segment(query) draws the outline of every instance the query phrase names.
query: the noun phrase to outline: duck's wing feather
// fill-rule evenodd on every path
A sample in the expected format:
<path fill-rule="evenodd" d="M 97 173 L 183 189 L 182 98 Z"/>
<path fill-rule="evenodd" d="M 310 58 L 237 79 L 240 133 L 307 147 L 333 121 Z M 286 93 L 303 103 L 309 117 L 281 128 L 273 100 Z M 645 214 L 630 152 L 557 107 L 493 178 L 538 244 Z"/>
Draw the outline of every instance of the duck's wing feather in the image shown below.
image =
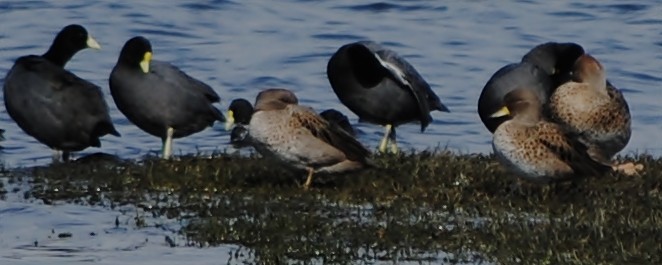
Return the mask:
<path fill-rule="evenodd" d="M 330 123 L 317 114 L 310 108 L 297 105 L 288 105 L 287 109 L 291 115 L 291 121 L 296 123 L 307 130 L 315 137 L 330 145 L 344 153 L 350 161 L 365 161 L 370 154 L 370 151 L 368 150 L 352 136 L 339 127 L 338 125 Z"/>
<path fill-rule="evenodd" d="M 579 175 L 594 176 L 599 176 L 612 169 L 611 165 L 608 164 L 608 161 L 599 161 L 600 159 L 590 154 L 588 146 L 581 141 L 581 135 L 571 133 L 555 123 L 543 122 L 537 125 L 537 134 L 539 137 L 539 141 L 551 151 L 556 154 L 558 158 L 566 163 Z"/>

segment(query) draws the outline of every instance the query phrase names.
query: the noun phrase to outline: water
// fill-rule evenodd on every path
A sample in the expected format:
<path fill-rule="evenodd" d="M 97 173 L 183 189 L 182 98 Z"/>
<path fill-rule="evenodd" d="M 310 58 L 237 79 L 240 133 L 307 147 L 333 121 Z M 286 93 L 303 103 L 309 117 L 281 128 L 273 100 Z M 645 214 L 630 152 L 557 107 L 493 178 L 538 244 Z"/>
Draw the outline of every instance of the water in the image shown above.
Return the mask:
<path fill-rule="evenodd" d="M 238 250 L 239 246 L 229 245 L 210 249 L 186 247 L 171 247 L 166 238 L 170 238 L 175 246 L 185 246 L 185 240 L 176 234 L 177 223 L 170 220 L 154 218 L 146 218 L 150 224 L 160 224 L 159 227 L 136 228 L 135 219 L 137 208 L 127 206 L 111 211 L 104 207 L 85 207 L 71 204 L 49 205 L 38 202 L 24 200 L 21 193 L 10 193 L 4 200 L 0 200 L 0 264 L 30 265 L 35 264 L 154 264 L 184 264 L 195 259 L 197 264 L 224 264 L 232 259 L 230 254 Z M 19 188 L 28 185 L 12 185 Z M 116 226 L 116 218 L 120 224 Z"/>
<path fill-rule="evenodd" d="M 126 3 L 110 1 L 4 1 L 0 4 L 0 72 L 3 77 L 18 56 L 43 53 L 62 26 L 72 23 L 82 23 L 102 45 L 102 51 L 83 50 L 68 65 L 68 69 L 102 87 L 121 137 L 104 136 L 101 148 L 88 148 L 82 154 L 102 151 L 128 158 L 137 158 L 160 150 L 160 140 L 143 132 L 133 125 L 116 109 L 108 90 L 108 76 L 125 41 L 136 35 L 144 35 L 152 41 L 157 59 L 170 61 L 191 75 L 211 85 L 224 98 L 219 106 L 223 111 L 233 98 L 244 97 L 252 101 L 260 89 L 277 86 L 293 89 L 303 103 L 317 109 L 336 108 L 344 112 L 356 123 L 357 117 L 341 104 L 331 89 L 325 74 L 327 60 L 340 45 L 363 39 L 371 39 L 384 44 L 409 60 L 427 80 L 453 113 L 433 112 L 434 123 L 422 134 L 416 124 L 401 126 L 397 132 L 403 148 L 420 150 L 439 146 L 462 152 L 490 152 L 490 135 L 480 122 L 476 109 L 476 102 L 483 85 L 496 70 L 505 64 L 516 61 L 531 47 L 546 41 L 576 41 L 603 62 L 613 83 L 624 91 L 634 117 L 632 139 L 624 153 L 641 152 L 662 153 L 662 144 L 651 143 L 660 129 L 657 98 L 660 76 L 662 8 L 653 1 L 628 2 L 610 1 L 589 5 L 566 1 L 542 4 L 524 1 L 505 4 L 486 1 L 470 1 L 443 3 L 436 1 L 418 1 L 366 2 L 358 4 L 353 1 L 281 1 L 277 5 L 267 1 L 181 1 L 177 4 L 146 1 Z M 0 126 L 7 130 L 2 159 L 12 167 L 49 163 L 51 151 L 22 132 L 1 107 Z M 228 148 L 229 135 L 218 124 L 213 128 L 175 142 L 175 151 L 180 154 L 207 153 Z M 383 132 L 379 126 L 360 124 L 361 141 L 374 148 Z"/>
<path fill-rule="evenodd" d="M 83 24 L 102 46 L 102 51 L 85 50 L 76 55 L 66 68 L 102 87 L 121 138 L 107 136 L 102 139 L 102 148 L 90 148 L 81 153 L 107 152 L 126 158 L 138 158 L 160 150 L 160 140 L 143 132 L 129 122 L 116 108 L 109 93 L 108 76 L 125 41 L 136 35 L 144 35 L 152 41 L 155 59 L 170 61 L 191 75 L 211 85 L 223 98 L 219 108 L 225 110 L 232 99 L 242 97 L 252 100 L 260 89 L 277 86 L 292 89 L 304 104 L 319 110 L 334 108 L 341 110 L 356 124 L 357 118 L 339 102 L 329 85 L 325 72 L 327 60 L 342 44 L 370 38 L 402 54 L 422 75 L 453 113 L 432 112 L 434 121 L 423 134 L 416 124 L 401 126 L 397 132 L 401 147 L 419 149 L 446 147 L 462 153 L 491 151 L 491 136 L 481 123 L 476 112 L 476 103 L 482 87 L 492 74 L 503 65 L 517 61 L 533 46 L 546 41 L 577 42 L 602 62 L 612 83 L 623 90 L 634 118 L 632 139 L 623 153 L 642 153 L 662 154 L 662 142 L 655 141 L 661 128 L 659 115 L 662 55 L 662 8 L 657 1 L 622 1 L 610 0 L 586 5 L 580 1 L 402 1 L 311 1 L 307 0 L 271 2 L 254 0 L 218 1 L 121 1 L 44 1 L 2 0 L 0 7 L 0 82 L 17 57 L 28 54 L 43 54 L 64 24 L 77 23 Z M 0 127 L 7 130 L 0 159 L 12 167 L 50 163 L 51 150 L 22 132 L 8 116 L 4 108 L 0 108 Z M 228 149 L 229 134 L 218 125 L 187 138 L 175 140 L 174 151 L 179 154 L 204 153 Z M 383 130 L 375 125 L 359 124 L 361 141 L 374 149 Z M 44 206 L 31 203 L 20 205 L 2 202 L 0 210 L 6 217 L 8 209 L 27 207 L 31 212 L 48 211 Z M 2 246 L 20 248 L 46 232 L 35 231 L 35 236 L 14 242 L 2 241 Z M 0 230 L 14 229 L 25 218 L 34 218 L 32 214 L 17 213 L 19 217 Z M 97 230 L 112 227 L 113 214 L 99 218 L 104 222 Z M 56 210 L 68 216 L 67 207 Z M 98 210 L 84 208 L 88 215 Z"/>

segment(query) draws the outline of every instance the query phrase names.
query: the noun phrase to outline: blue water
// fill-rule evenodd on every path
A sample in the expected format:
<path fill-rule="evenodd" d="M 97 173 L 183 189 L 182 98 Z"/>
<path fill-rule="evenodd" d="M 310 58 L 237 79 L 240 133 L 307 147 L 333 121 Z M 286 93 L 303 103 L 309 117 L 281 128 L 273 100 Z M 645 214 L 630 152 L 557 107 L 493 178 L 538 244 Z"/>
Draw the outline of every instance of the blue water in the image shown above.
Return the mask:
<path fill-rule="evenodd" d="M 0 203 L 0 264 L 7 265 L 78 264 L 92 264 L 105 265 L 124 264 L 147 265 L 176 265 L 189 264 L 193 260 L 198 264 L 225 264 L 232 259 L 232 254 L 241 248 L 235 245 L 223 245 L 213 248 L 205 248 L 185 247 L 187 240 L 176 232 L 181 227 L 177 221 L 153 217 L 139 208 L 131 206 L 121 206 L 111 210 L 102 206 L 89 207 L 72 204 L 57 203 L 50 205 L 31 200 L 25 200 L 22 192 L 10 192 Z M 146 218 L 147 227 L 137 227 L 135 221 L 136 214 Z M 24 183 L 16 183 L 8 187 L 19 190 L 28 186 Z M 172 247 L 166 240 L 167 236 L 170 240 L 176 247 Z M 60 237 L 67 234 L 71 237 Z"/>
<path fill-rule="evenodd" d="M 612 83 L 623 90 L 633 116 L 633 136 L 623 154 L 647 152 L 662 155 L 662 142 L 657 141 L 662 124 L 659 114 L 662 82 L 662 5 L 657 1 L 625 1 L 607 0 L 586 4 L 581 1 L 358 1 L 351 0 L 319 1 L 304 0 L 166 1 L 53 1 L 4 0 L 0 3 L 0 82 L 17 57 L 28 54 L 43 54 L 61 27 L 73 23 L 83 24 L 102 46 L 102 51 L 85 50 L 76 55 L 66 68 L 102 87 L 121 138 L 107 136 L 102 139 L 102 148 L 90 148 L 81 153 L 105 152 L 127 158 L 138 158 L 160 150 L 160 140 L 143 132 L 133 125 L 116 109 L 108 90 L 108 76 L 125 41 L 136 35 L 143 35 L 152 41 L 155 59 L 170 61 L 191 75 L 211 85 L 223 98 L 219 108 L 225 110 L 232 99 L 242 97 L 252 100 L 260 89 L 277 86 L 292 89 L 304 104 L 319 110 L 336 108 L 347 114 L 355 125 L 358 119 L 339 102 L 329 85 L 325 72 L 327 60 L 342 44 L 370 38 L 402 54 L 422 75 L 453 113 L 432 112 L 434 120 L 425 133 L 420 133 L 418 124 L 404 125 L 397 130 L 400 146 L 419 150 L 444 146 L 462 153 L 491 152 L 491 136 L 481 123 L 476 112 L 476 102 L 483 86 L 493 73 L 503 65 L 517 61 L 533 46 L 548 41 L 577 42 L 602 62 Z M 98 209 L 45 206 L 17 199 L 0 202 L 0 245 L 4 250 L 0 257 L 24 264 L 39 264 L 43 261 L 55 261 L 42 249 L 28 247 L 31 242 L 48 236 L 51 228 L 63 226 L 84 233 L 112 228 L 116 212 L 97 213 Z M 10 166 L 28 166 L 50 163 L 51 150 L 22 132 L 0 106 L 0 128 L 6 129 L 0 160 Z M 114 264 L 124 249 L 112 243 L 130 247 L 141 242 L 148 232 L 142 231 L 142 237 L 126 244 L 121 243 L 122 236 L 104 236 L 111 246 L 84 247 L 97 241 L 93 238 L 64 244 L 81 244 L 70 258 L 58 251 L 56 261 L 72 263 L 76 261 Z M 229 134 L 218 125 L 192 136 L 174 141 L 175 154 L 208 153 L 228 149 Z M 163 253 L 178 253 L 184 256 L 171 256 L 168 261 L 186 260 L 187 255 L 204 255 L 194 250 L 169 250 L 162 241 L 148 244 L 151 250 L 140 254 L 163 261 Z M 360 140 L 374 149 L 383 130 L 375 125 L 360 124 Z M 26 220 L 41 220 L 39 226 L 47 229 L 18 230 Z M 82 211 L 96 217 L 75 225 L 68 223 L 78 215 Z M 227 253 L 227 249 L 217 250 L 203 251 L 211 260 L 215 251 Z M 40 219 L 44 212 L 57 211 L 45 219 Z M 59 240 L 45 240 L 57 249 Z"/>
<path fill-rule="evenodd" d="M 137 158 L 160 150 L 160 140 L 143 132 L 129 122 L 116 108 L 108 90 L 108 76 L 125 41 L 136 35 L 144 35 L 152 41 L 156 59 L 170 61 L 191 75 L 211 85 L 223 98 L 219 108 L 225 110 L 232 99 L 242 97 L 252 100 L 260 89 L 276 86 L 288 88 L 296 92 L 302 103 L 318 109 L 335 108 L 345 112 L 355 124 L 357 117 L 341 104 L 331 89 L 325 74 L 327 59 L 344 43 L 365 39 L 375 40 L 398 52 L 413 64 L 453 113 L 433 112 L 434 122 L 425 133 L 420 133 L 418 124 L 399 127 L 398 138 L 405 150 L 447 147 L 462 153 L 491 151 L 489 133 L 482 125 L 476 112 L 476 102 L 483 85 L 496 70 L 505 64 L 516 61 L 533 46 L 546 41 L 570 41 L 579 43 L 604 63 L 610 80 L 624 91 L 634 117 L 632 139 L 624 153 L 649 152 L 658 155 L 662 153 L 662 142 L 653 141 L 660 131 L 659 104 L 662 57 L 662 7 L 654 1 L 606 1 L 589 5 L 571 1 L 537 2 L 529 1 L 505 2 L 485 1 L 397 1 L 384 2 L 326 1 L 227 1 L 183 1 L 171 2 L 149 1 L 21 1 L 0 2 L 0 72 L 2 77 L 20 55 L 43 53 L 62 26 L 72 23 L 82 23 L 103 47 L 101 51 L 83 50 L 68 65 L 68 69 L 102 87 L 121 138 L 109 136 L 102 139 L 102 148 L 90 148 L 81 153 L 106 152 L 128 158 Z M 11 166 L 25 166 L 50 162 L 51 151 L 22 132 L 7 115 L 4 108 L 0 108 L 0 127 L 7 130 L 2 159 Z M 228 149 L 229 135 L 218 125 L 195 135 L 174 141 L 176 154 L 207 153 Z M 383 130 L 379 126 L 360 124 L 361 141 L 374 149 Z"/>

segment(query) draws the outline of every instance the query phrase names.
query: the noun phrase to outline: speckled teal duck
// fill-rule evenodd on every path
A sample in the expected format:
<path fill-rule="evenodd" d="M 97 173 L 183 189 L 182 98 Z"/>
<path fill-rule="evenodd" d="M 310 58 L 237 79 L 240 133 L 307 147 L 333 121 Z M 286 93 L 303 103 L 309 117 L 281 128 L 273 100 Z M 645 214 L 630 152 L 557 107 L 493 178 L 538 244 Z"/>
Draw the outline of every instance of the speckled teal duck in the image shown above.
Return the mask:
<path fill-rule="evenodd" d="M 479 97 L 477 109 L 482 122 L 490 132 L 494 132 L 499 124 L 508 119 L 508 117 L 491 117 L 492 114 L 503 106 L 503 98 L 509 92 L 519 88 L 531 89 L 536 95 L 540 101 L 546 104 L 551 94 L 557 86 L 567 81 L 571 69 L 576 59 L 584 53 L 583 47 L 575 43 L 567 43 L 547 42 L 536 46 L 524 55 L 520 62 L 506 65 L 493 74 L 483 88 Z"/>
<path fill-rule="evenodd" d="M 298 105 L 298 100 L 292 91 L 284 89 L 267 89 L 259 93 L 256 99 L 254 111 L 247 127 L 250 141 L 257 151 L 266 156 L 273 157 L 296 168 L 304 169 L 309 173 L 303 186 L 307 188 L 311 185 L 313 174 L 317 172 L 338 173 L 361 169 L 371 164 L 369 158 L 370 152 L 352 136 L 338 126 L 328 122 L 310 108 Z"/>
<path fill-rule="evenodd" d="M 542 183 L 566 180 L 582 177 L 600 176 L 613 169 L 608 161 L 603 161 L 590 152 L 587 146 L 581 142 L 577 135 L 572 134 L 559 125 L 545 120 L 542 113 L 542 105 L 534 91 L 530 89 L 520 88 L 506 94 L 503 101 L 505 105 L 498 111 L 492 114 L 493 117 L 508 117 L 510 118 L 498 126 L 493 135 L 493 149 L 496 156 L 502 165 L 524 179 Z"/>
<path fill-rule="evenodd" d="M 628 105 L 622 93 L 607 80 L 605 69 L 599 61 L 588 53 L 577 59 L 572 69 L 571 81 L 559 86 L 551 96 L 548 105 L 550 119 L 562 125 L 575 134 L 581 135 L 584 140 L 594 152 L 600 155 L 606 160 L 610 160 L 627 145 L 631 136 L 631 117 Z M 615 165 L 617 169 L 629 175 L 634 174 L 643 169 L 643 165 L 630 163 Z"/>
<path fill-rule="evenodd" d="M 244 146 L 242 142 L 247 135 L 247 129 L 245 128 L 249 123 L 254 111 L 252 104 L 248 100 L 241 98 L 237 99 L 234 99 L 230 104 L 226 113 L 226 118 L 225 129 L 231 132 L 231 143 L 236 147 L 242 147 Z M 328 109 L 321 112 L 319 115 L 332 125 L 337 126 L 349 133 L 350 135 L 355 136 L 356 132 L 350 123 L 347 117 L 339 111 L 335 109 Z"/>
<path fill-rule="evenodd" d="M 572 80 L 558 87 L 550 98 L 549 104 L 550 118 L 555 121 L 565 126 L 572 131 L 585 137 L 590 143 L 595 145 L 606 158 L 610 159 L 627 145 L 631 135 L 631 117 L 628 105 L 620 91 L 607 82 L 605 70 L 601 63 L 588 53 L 577 59 L 572 70 Z"/>

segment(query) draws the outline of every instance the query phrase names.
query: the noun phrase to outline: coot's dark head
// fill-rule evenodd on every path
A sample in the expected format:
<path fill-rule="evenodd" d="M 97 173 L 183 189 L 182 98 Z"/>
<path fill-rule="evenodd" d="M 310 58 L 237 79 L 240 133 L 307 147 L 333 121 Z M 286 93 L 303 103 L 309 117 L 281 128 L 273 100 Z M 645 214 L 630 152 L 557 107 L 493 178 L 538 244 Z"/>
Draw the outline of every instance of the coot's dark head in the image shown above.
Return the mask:
<path fill-rule="evenodd" d="M 241 99 L 236 99 L 232 101 L 228 109 L 226 116 L 226 122 L 225 126 L 226 130 L 230 130 L 234 124 L 247 125 L 250 121 L 253 111 L 253 107 L 251 103 L 246 99 L 240 98 Z"/>
<path fill-rule="evenodd" d="M 547 42 L 539 45 L 530 50 L 528 53 L 523 56 L 522 61 L 532 63 L 544 71 L 551 76 L 563 72 L 569 71 L 576 59 L 584 53 L 583 47 L 575 43 L 567 43 Z"/>
<path fill-rule="evenodd" d="M 149 73 L 149 64 L 152 58 L 152 48 L 151 44 L 148 39 L 141 36 L 137 36 L 127 41 L 123 47 L 120 53 L 118 64 L 122 64 L 126 66 L 135 67 L 139 67 L 145 73 Z"/>
<path fill-rule="evenodd" d="M 346 50 L 350 65 L 354 78 L 365 88 L 373 87 L 382 81 L 382 79 L 386 77 L 387 73 L 385 69 L 381 65 L 374 52 L 371 50 L 361 42 L 350 44 L 346 47 Z"/>
<path fill-rule="evenodd" d="M 552 86 L 555 87 L 570 80 L 570 73 L 576 60 L 586 52 L 581 45 L 574 43 L 564 43 L 548 42 L 535 47 L 523 57 L 522 62 L 528 62 L 535 65 L 549 75 L 553 83 Z"/>
<path fill-rule="evenodd" d="M 101 48 L 97 41 L 89 35 L 87 30 L 82 25 L 73 24 L 65 27 L 57 34 L 50 48 L 43 56 L 45 58 L 55 64 L 63 67 L 77 52 L 86 48 L 100 49 Z"/>

